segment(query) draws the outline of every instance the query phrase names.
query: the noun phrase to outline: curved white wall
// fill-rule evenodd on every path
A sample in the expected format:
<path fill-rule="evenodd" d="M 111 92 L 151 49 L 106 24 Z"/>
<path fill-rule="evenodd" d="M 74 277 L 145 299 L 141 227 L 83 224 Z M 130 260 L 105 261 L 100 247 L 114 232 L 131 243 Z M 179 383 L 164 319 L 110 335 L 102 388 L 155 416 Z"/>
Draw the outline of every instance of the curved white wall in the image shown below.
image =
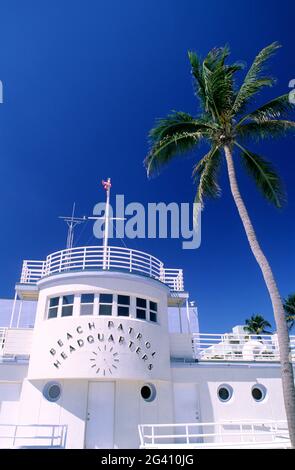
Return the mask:
<path fill-rule="evenodd" d="M 110 272 L 94 273 L 81 272 L 56 275 L 38 282 L 40 291 L 29 371 L 29 379 L 54 378 L 66 378 L 107 379 L 166 380 L 170 378 L 170 366 L 169 339 L 167 315 L 167 296 L 168 290 L 166 286 L 155 280 L 130 274 Z M 47 319 L 48 299 L 51 297 L 72 294 L 90 293 L 115 293 L 149 299 L 158 303 L 157 323 L 134 318 L 134 313 L 128 317 L 87 315 L 79 317 L 79 311 L 74 306 L 73 316 Z"/>

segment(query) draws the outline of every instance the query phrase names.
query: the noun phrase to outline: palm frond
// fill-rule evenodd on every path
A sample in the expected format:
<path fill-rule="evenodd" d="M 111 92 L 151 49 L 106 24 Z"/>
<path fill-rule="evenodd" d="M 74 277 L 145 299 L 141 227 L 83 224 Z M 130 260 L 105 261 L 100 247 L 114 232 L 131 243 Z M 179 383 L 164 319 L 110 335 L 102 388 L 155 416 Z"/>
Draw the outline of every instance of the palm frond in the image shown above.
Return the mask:
<path fill-rule="evenodd" d="M 184 112 L 175 112 L 166 117 L 158 119 L 154 128 L 150 131 L 149 136 L 151 143 L 151 149 L 144 162 L 148 175 L 150 175 L 159 169 L 171 160 L 175 155 L 187 153 L 193 149 L 198 143 L 202 137 L 209 135 L 214 130 L 208 121 L 205 116 L 199 120 Z"/>
<path fill-rule="evenodd" d="M 198 132 L 180 132 L 174 134 L 170 136 L 169 135 L 165 137 L 161 140 L 155 143 L 151 149 L 144 162 L 145 168 L 146 166 L 148 176 L 150 176 L 157 171 L 162 167 L 171 161 L 174 156 L 179 155 L 190 152 L 199 142 L 202 137 L 202 133 Z"/>
<path fill-rule="evenodd" d="M 214 198 L 219 196 L 221 192 L 217 179 L 218 175 L 218 171 L 220 167 L 221 161 L 221 153 L 218 147 L 213 147 L 193 168 L 193 175 L 195 183 L 198 185 L 197 192 L 195 198 L 195 203 L 200 203 L 203 208 L 204 206 L 204 201 L 205 197 L 210 197 Z"/>
<path fill-rule="evenodd" d="M 251 138 L 257 140 L 268 138 L 273 138 L 281 136 L 285 136 L 289 132 L 295 132 L 295 122 L 287 120 L 279 120 L 271 119 L 273 120 L 258 121 L 254 121 L 245 123 L 237 126 L 235 130 L 237 135 L 242 138 Z"/>
<path fill-rule="evenodd" d="M 206 131 L 210 129 L 210 121 L 203 118 L 199 120 L 187 113 L 174 111 L 173 113 L 164 118 L 160 118 L 156 120 L 156 124 L 154 128 L 153 127 L 149 133 L 149 137 L 152 142 L 157 142 L 168 136 L 171 136 L 177 133 L 186 132 Z"/>
<path fill-rule="evenodd" d="M 256 57 L 247 74 L 242 85 L 239 90 L 236 96 L 233 107 L 233 114 L 240 112 L 245 109 L 250 99 L 261 90 L 264 86 L 272 86 L 275 81 L 272 77 L 262 75 L 265 70 L 265 66 L 267 62 L 270 58 L 277 50 L 280 46 L 276 41 L 260 51 Z"/>
<path fill-rule="evenodd" d="M 231 108 L 234 95 L 233 78 L 234 73 L 242 68 L 241 64 L 236 63 L 229 66 L 224 63 L 230 53 L 229 48 L 226 46 L 221 48 L 216 48 L 210 51 L 204 60 L 201 64 L 196 54 L 189 51 L 189 57 L 191 62 L 193 75 L 195 79 L 196 90 L 196 94 L 199 98 L 206 113 L 208 113 L 216 120 L 220 121 L 220 117 L 229 109 Z"/>
<path fill-rule="evenodd" d="M 252 121 L 259 122 L 271 120 L 286 117 L 290 111 L 294 110 L 294 105 L 290 101 L 289 94 L 285 94 L 272 100 L 261 106 L 252 112 L 243 117 L 237 125 L 238 128 L 243 122 L 248 121 Z"/>
<path fill-rule="evenodd" d="M 273 168 L 271 164 L 260 156 L 246 149 L 237 143 L 236 144 L 241 151 L 242 161 L 249 174 L 254 180 L 258 188 L 266 199 L 279 208 L 281 207 L 285 199 L 285 195 L 283 190 L 283 186 L 280 178 Z"/>
<path fill-rule="evenodd" d="M 206 94 L 205 85 L 201 70 L 201 65 L 200 60 L 196 53 L 192 51 L 189 51 L 188 54 L 191 66 L 191 72 L 193 76 L 194 80 L 193 83 L 196 97 L 200 100 L 201 107 L 205 110 L 206 108 Z"/>

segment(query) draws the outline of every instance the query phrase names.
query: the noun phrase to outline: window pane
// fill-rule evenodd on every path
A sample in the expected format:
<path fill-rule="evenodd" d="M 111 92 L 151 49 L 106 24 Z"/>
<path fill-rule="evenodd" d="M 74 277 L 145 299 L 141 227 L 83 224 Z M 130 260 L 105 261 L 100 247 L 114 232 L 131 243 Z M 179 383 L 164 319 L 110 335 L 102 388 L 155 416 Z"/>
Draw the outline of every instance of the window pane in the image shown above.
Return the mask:
<path fill-rule="evenodd" d="M 157 322 L 157 314 L 154 312 L 150 311 L 150 321 Z"/>
<path fill-rule="evenodd" d="M 74 295 L 65 295 L 67 296 L 63 296 L 63 305 L 72 304 L 74 303 Z"/>
<path fill-rule="evenodd" d="M 146 299 L 138 298 L 136 298 L 136 305 L 137 307 L 146 308 L 147 304 L 147 303 Z"/>
<path fill-rule="evenodd" d="M 99 315 L 112 315 L 112 305 L 100 305 L 99 308 Z"/>
<path fill-rule="evenodd" d="M 48 312 L 48 319 L 52 318 L 56 318 L 57 317 L 58 307 L 52 307 L 54 308 L 50 308 Z"/>
<path fill-rule="evenodd" d="M 82 294 L 81 297 L 81 303 L 93 303 L 94 301 L 94 294 Z"/>
<path fill-rule="evenodd" d="M 118 316 L 129 316 L 129 307 L 118 306 Z"/>
<path fill-rule="evenodd" d="M 54 297 L 56 298 L 51 298 L 50 300 L 50 304 L 49 306 L 51 307 L 58 306 L 59 302 L 59 297 Z"/>
<path fill-rule="evenodd" d="M 136 309 L 136 317 L 139 319 L 146 319 L 146 311 L 141 309 Z"/>
<path fill-rule="evenodd" d="M 113 295 L 111 294 L 100 294 L 100 299 L 99 299 L 101 303 L 106 303 L 108 304 L 113 302 Z"/>
<path fill-rule="evenodd" d="M 72 315 L 73 307 L 74 306 L 70 305 L 68 306 L 64 306 L 62 307 L 62 311 L 61 315 L 62 317 L 66 316 L 70 316 Z"/>
<path fill-rule="evenodd" d="M 157 303 L 155 302 L 150 301 L 150 309 L 154 311 L 157 311 Z"/>
<path fill-rule="evenodd" d="M 130 297 L 128 296 L 122 295 L 118 295 L 118 304 L 123 305 L 130 305 Z"/>
<path fill-rule="evenodd" d="M 93 304 L 82 304 L 80 310 L 80 315 L 92 315 L 93 313 Z"/>

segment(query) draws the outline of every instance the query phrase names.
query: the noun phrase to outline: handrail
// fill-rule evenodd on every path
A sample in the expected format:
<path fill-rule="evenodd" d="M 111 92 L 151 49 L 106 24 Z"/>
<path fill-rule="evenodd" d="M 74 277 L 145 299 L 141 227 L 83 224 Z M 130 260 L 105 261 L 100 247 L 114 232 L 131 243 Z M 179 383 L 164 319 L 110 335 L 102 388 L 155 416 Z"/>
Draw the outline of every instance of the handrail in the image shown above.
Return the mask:
<path fill-rule="evenodd" d="M 157 258 L 151 255 L 141 251 L 122 247 L 109 246 L 107 250 L 107 258 L 104 260 L 104 251 L 102 246 L 87 246 L 67 249 L 52 253 L 48 255 L 45 261 L 28 260 L 24 260 L 22 270 L 20 283 L 25 284 L 34 284 L 39 280 L 47 276 L 54 274 L 71 271 L 86 270 L 125 270 L 129 272 L 148 276 L 167 284 L 172 291 L 184 291 L 183 278 L 183 271 L 180 269 L 166 269 L 161 261 Z"/>
<path fill-rule="evenodd" d="M 67 425 L 45 424 L 7 424 L 1 423 L 0 426 L 0 448 L 32 447 L 60 448 L 64 448 L 66 444 Z M 5 435 L 2 435 L 1 430 L 5 427 Z M 11 434 L 6 430 L 11 428 Z M 38 444 L 39 441 L 43 441 L 42 445 Z M 1 440 L 4 440 L 4 446 L 1 442 Z M 22 430 L 22 434 L 18 432 Z M 17 444 L 18 440 L 21 443 Z M 8 440 L 10 443 L 6 444 Z"/>
<path fill-rule="evenodd" d="M 152 448 L 169 447 L 178 443 L 183 447 L 192 445 L 196 447 L 223 447 L 255 445 L 290 447 L 290 442 L 287 424 L 285 420 L 274 421 L 270 420 L 245 420 L 239 421 L 231 420 L 219 421 L 221 422 L 180 423 L 158 424 L 142 424 L 138 425 L 138 429 L 141 448 Z"/>
<path fill-rule="evenodd" d="M 202 361 L 253 361 L 272 362 L 280 360 L 278 340 L 276 334 L 270 335 L 260 334 L 262 335 L 253 335 L 245 332 L 245 334 L 225 333 L 227 334 L 211 334 L 197 333 L 192 335 L 194 355 L 195 359 Z M 290 360 L 295 362 L 295 336 L 290 336 Z"/>

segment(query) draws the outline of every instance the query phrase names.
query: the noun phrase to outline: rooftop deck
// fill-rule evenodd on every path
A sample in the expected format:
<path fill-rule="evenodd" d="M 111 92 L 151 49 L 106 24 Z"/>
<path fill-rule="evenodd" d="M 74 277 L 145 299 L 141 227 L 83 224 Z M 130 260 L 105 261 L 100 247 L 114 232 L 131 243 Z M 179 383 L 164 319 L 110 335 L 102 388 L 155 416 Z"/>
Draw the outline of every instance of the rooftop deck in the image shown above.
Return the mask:
<path fill-rule="evenodd" d="M 201 363 L 212 362 L 220 363 L 237 362 L 272 363 L 279 362 L 279 350 L 276 335 L 239 335 L 231 333 L 222 335 L 212 334 L 171 334 L 171 339 L 177 337 L 181 344 L 177 345 L 172 340 L 170 344 L 171 350 L 171 360 L 179 362 Z M 0 361 L 8 361 L 29 358 L 30 354 L 33 332 L 33 328 L 0 328 Z M 295 363 L 295 336 L 290 336 L 290 360 Z M 176 356 L 172 353 L 178 352 Z"/>
<path fill-rule="evenodd" d="M 125 271 L 136 274 L 147 276 L 160 281 L 167 285 L 172 292 L 184 292 L 183 273 L 182 269 L 170 269 L 164 268 L 163 262 L 153 256 L 143 252 L 136 250 L 120 247 L 109 246 L 105 257 L 103 246 L 86 246 L 71 249 L 67 249 L 50 254 L 44 261 L 34 260 L 25 260 L 23 264 L 20 283 L 26 285 L 35 285 L 39 280 L 51 275 L 72 271 L 91 271 L 108 270 Z"/>

